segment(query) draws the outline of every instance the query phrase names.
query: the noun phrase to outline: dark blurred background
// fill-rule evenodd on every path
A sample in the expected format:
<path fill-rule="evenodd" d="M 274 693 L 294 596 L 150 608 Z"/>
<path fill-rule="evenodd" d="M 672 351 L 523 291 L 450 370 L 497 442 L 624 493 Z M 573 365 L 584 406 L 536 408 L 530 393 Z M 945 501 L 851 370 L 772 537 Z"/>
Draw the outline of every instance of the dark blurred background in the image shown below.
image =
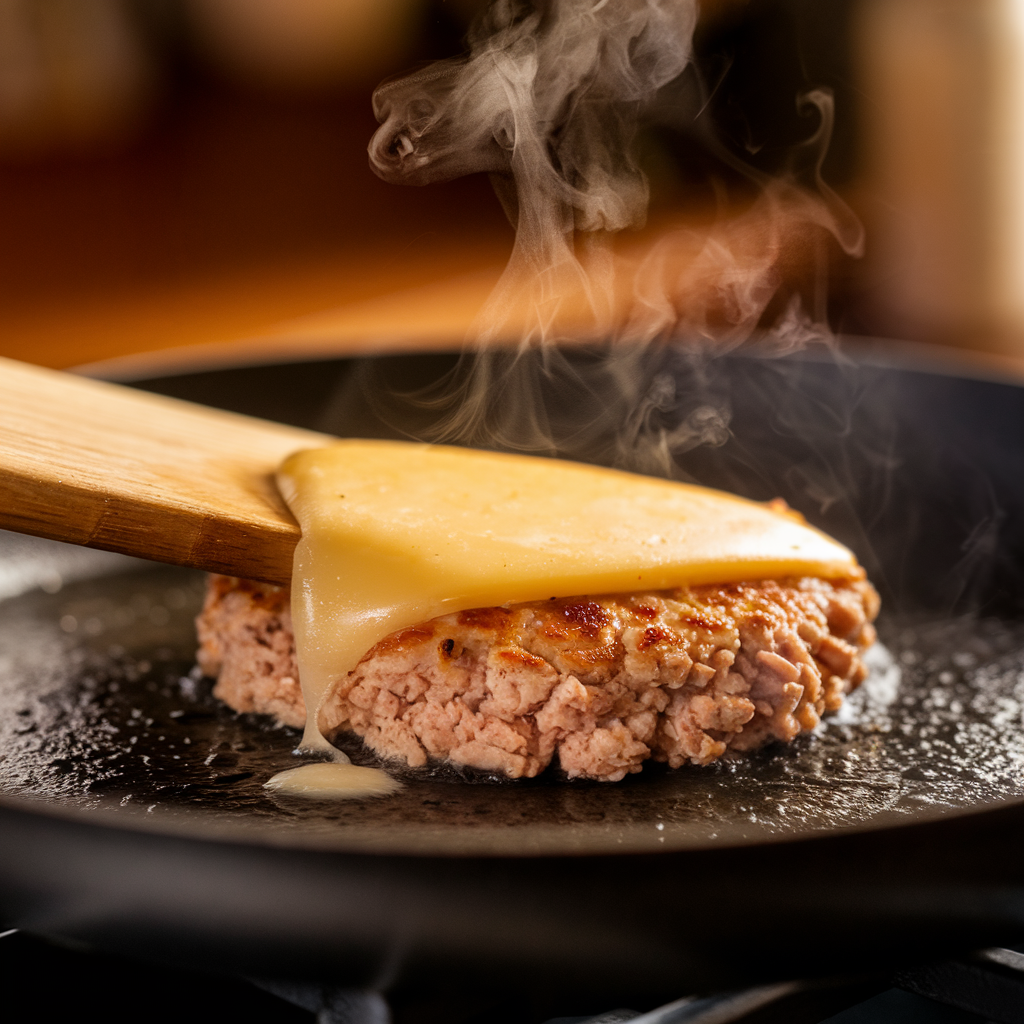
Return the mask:
<path fill-rule="evenodd" d="M 431 307 L 430 345 L 447 335 L 455 342 L 510 251 L 512 234 L 486 179 L 479 176 L 423 190 L 385 185 L 368 171 L 365 146 L 375 127 L 369 97 L 377 81 L 421 61 L 457 54 L 481 0 L 0 0 L 0 354 L 63 368 L 140 352 L 281 334 L 294 319 L 333 310 L 338 352 L 388 337 L 390 347 L 413 346 Z M 798 112 L 796 96 L 812 87 L 828 87 L 835 95 L 836 126 L 823 174 L 869 228 L 867 255 L 857 262 L 833 252 L 829 303 L 834 328 L 854 333 L 936 342 L 1024 357 L 1024 107 L 1024 5 L 996 0 L 704 0 L 696 41 L 695 78 L 705 95 L 704 119 L 729 151 L 761 170 L 779 174 L 816 125 Z M 722 179 L 730 202 L 742 208 L 745 194 L 693 135 L 652 135 L 644 141 L 653 185 L 653 211 L 707 223 L 712 209 L 722 215 Z"/>

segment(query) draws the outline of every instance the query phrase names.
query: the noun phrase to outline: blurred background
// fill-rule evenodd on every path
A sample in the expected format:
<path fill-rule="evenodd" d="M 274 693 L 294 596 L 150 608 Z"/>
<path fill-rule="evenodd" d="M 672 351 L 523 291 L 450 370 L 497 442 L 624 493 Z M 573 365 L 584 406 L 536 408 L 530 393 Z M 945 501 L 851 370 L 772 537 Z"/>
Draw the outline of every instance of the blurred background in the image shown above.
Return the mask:
<path fill-rule="evenodd" d="M 375 127 L 369 94 L 380 80 L 422 61 L 455 55 L 482 0 L 0 0 L 0 354 L 59 368 L 120 359 L 123 367 L 189 359 L 216 361 L 293 345 L 297 354 L 455 346 L 512 248 L 512 232 L 484 176 L 421 189 L 384 185 L 367 168 L 366 144 Z M 869 235 L 864 259 L 830 256 L 829 307 L 833 328 L 854 334 L 924 341 L 1024 359 L 1024 0 L 703 0 L 694 65 L 705 117 L 729 151 L 762 170 L 781 173 L 815 126 L 797 112 L 797 94 L 826 86 L 836 95 L 836 125 L 823 176 L 861 216 Z M 652 132 L 642 141 L 653 188 L 653 220 L 668 211 L 699 224 L 750 201 L 743 182 L 709 152 L 697 134 Z"/>

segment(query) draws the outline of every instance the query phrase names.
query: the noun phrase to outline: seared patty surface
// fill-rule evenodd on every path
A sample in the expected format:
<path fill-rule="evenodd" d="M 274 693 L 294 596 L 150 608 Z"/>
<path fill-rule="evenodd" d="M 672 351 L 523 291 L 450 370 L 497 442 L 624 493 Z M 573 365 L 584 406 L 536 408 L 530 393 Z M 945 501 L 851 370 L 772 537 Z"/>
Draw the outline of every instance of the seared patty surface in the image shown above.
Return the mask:
<path fill-rule="evenodd" d="M 616 782 L 651 758 L 673 766 L 710 763 L 729 750 L 748 751 L 772 740 L 789 741 L 815 727 L 867 674 L 860 656 L 873 641 L 878 595 L 867 581 L 801 578 L 643 593 L 552 600 L 457 612 L 389 635 L 368 652 L 353 671 L 333 685 L 319 712 L 319 728 L 329 739 L 351 729 L 376 753 L 421 767 L 434 757 L 516 778 L 535 776 L 557 758 L 567 775 Z M 197 625 L 201 644 L 197 659 L 205 673 L 218 679 L 214 693 L 236 710 L 270 714 L 288 725 L 301 726 L 305 720 L 286 589 L 213 575 Z"/>

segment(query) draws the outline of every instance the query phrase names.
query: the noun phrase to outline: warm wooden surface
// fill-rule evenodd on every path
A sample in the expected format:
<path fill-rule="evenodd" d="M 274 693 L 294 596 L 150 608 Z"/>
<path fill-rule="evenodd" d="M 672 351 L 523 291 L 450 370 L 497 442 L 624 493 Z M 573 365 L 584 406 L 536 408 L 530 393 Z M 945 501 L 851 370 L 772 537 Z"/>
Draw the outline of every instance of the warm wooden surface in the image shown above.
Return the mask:
<path fill-rule="evenodd" d="M 343 355 L 354 341 L 363 349 L 425 346 L 416 310 L 402 296 L 496 265 L 499 272 L 512 248 L 512 230 L 485 175 L 418 189 L 385 184 L 369 170 L 366 146 L 377 125 L 369 100 L 373 82 L 348 94 L 316 96 L 251 92 L 204 79 L 168 96 L 161 114 L 128 146 L 0 165 L 0 356 L 61 369 L 144 353 L 189 350 L 163 360 L 181 365 L 207 346 L 241 348 L 247 340 L 280 335 L 294 320 L 327 312 L 338 315 L 341 333 L 335 349 Z M 430 328 L 445 349 L 460 344 L 467 316 L 458 314 Z"/>
<path fill-rule="evenodd" d="M 259 324 L 251 335 L 202 336 L 195 322 L 187 328 L 182 320 L 178 337 L 173 339 L 168 328 L 178 321 L 165 315 L 163 345 L 134 347 L 123 342 L 129 333 L 116 330 L 104 335 L 104 346 L 99 351 L 85 347 L 67 350 L 67 358 L 57 365 L 75 368 L 75 372 L 108 380 L 133 380 L 220 367 L 418 351 L 450 351 L 458 349 L 501 272 L 502 263 L 495 262 L 475 272 L 458 275 L 418 287 L 396 291 L 368 301 L 354 302 L 284 321 Z M 67 334 L 76 338 L 93 326 L 85 317 L 81 323 L 67 322 Z M 161 306 L 154 304 L 143 314 L 155 321 L 161 317 Z M 75 350 L 82 356 L 76 363 L 70 358 Z M 89 355 L 104 355 L 99 359 L 83 358 Z M 140 312 L 132 322 L 137 323 L 143 318 Z"/>
<path fill-rule="evenodd" d="M 430 348 L 457 348 L 500 273 L 507 255 L 496 246 L 426 263 L 387 261 L 366 256 L 358 265 L 354 257 L 343 254 L 322 260 L 239 271 L 164 287 L 25 305 L 19 310 L 0 308 L 0 356 L 59 369 L 98 364 L 95 375 L 105 376 L 108 361 L 111 373 L 144 376 L 185 367 L 244 363 L 267 359 L 296 358 Z M 112 365 L 126 359 L 124 367 Z"/>
<path fill-rule="evenodd" d="M 290 452 L 330 442 L 325 436 L 0 358 L 0 528 L 12 530 L 158 560 L 277 583 L 288 583 L 299 529 L 277 493 L 271 474 Z"/>

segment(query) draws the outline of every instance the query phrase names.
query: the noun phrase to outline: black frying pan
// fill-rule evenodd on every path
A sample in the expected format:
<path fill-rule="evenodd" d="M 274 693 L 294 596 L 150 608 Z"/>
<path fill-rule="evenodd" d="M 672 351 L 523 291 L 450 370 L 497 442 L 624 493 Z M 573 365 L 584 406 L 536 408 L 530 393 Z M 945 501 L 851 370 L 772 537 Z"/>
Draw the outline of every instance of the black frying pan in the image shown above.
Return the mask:
<path fill-rule="evenodd" d="M 224 711 L 191 669 L 201 576 L 187 570 L 103 558 L 7 537 L 5 550 L 44 580 L 55 563 L 69 582 L 10 598 L 0 609 L 0 923 L 138 953 L 253 973 L 329 976 L 353 985 L 425 978 L 588 988 L 589 992 L 665 994 L 778 978 L 842 973 L 1017 938 L 1024 932 L 1024 445 L 1024 389 L 1010 383 L 845 360 L 730 357 L 709 362 L 665 350 L 652 358 L 651 374 L 674 377 L 677 397 L 658 406 L 667 424 L 709 407 L 731 423 L 729 440 L 682 453 L 682 470 L 696 480 L 763 500 L 778 495 L 854 548 L 884 596 L 874 680 L 822 734 L 704 769 L 649 769 L 616 785 L 568 782 L 556 775 L 516 784 L 446 772 L 411 777 L 395 799 L 331 805 L 269 796 L 261 783 L 290 759 L 297 734 Z M 400 403 L 367 399 L 450 370 L 448 357 L 395 358 L 221 370 L 140 383 L 149 389 L 346 435 L 397 436 L 412 422 Z M 353 760 L 374 762 L 355 744 Z"/>

